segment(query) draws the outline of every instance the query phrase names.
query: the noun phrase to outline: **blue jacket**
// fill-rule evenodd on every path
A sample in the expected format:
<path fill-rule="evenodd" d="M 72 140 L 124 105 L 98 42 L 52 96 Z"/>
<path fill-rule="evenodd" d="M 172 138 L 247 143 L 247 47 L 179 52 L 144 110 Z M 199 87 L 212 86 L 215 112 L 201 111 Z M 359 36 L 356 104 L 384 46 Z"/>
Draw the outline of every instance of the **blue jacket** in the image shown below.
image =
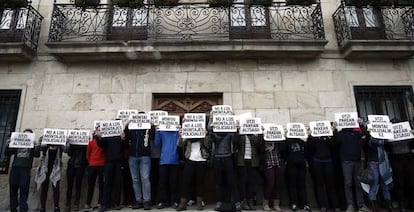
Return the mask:
<path fill-rule="evenodd" d="M 154 143 L 157 147 L 161 145 L 160 165 L 175 164 L 179 164 L 178 140 L 179 138 L 179 131 L 156 131 L 155 135 L 155 139 Z"/>

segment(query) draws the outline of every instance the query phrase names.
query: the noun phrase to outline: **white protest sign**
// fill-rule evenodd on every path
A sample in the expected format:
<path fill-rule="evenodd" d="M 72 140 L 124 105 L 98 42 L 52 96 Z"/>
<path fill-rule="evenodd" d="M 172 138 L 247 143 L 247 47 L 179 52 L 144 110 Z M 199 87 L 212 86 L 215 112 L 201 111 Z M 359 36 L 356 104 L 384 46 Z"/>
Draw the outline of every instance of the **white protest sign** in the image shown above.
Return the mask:
<path fill-rule="evenodd" d="M 100 130 L 102 134 L 102 138 L 118 136 L 120 136 L 124 129 L 122 120 L 108 120 L 104 121 L 99 121 L 100 123 Z"/>
<path fill-rule="evenodd" d="M 403 140 L 410 139 L 414 138 L 414 136 L 411 132 L 411 130 L 412 130 L 410 125 L 409 122 L 399 122 L 401 123 L 397 123 L 393 124 L 394 141 L 398 141 Z"/>
<path fill-rule="evenodd" d="M 285 140 L 285 135 L 284 130 L 282 125 L 279 125 L 267 123 L 266 124 L 262 124 L 263 128 L 264 128 L 263 135 L 265 141 L 281 141 Z"/>
<path fill-rule="evenodd" d="M 33 133 L 26 133 L 16 132 L 12 132 L 10 139 L 9 147 L 12 148 L 34 148 L 35 134 Z"/>
<path fill-rule="evenodd" d="M 121 110 L 118 110 L 118 112 L 116 118 L 117 119 L 119 119 L 123 121 L 124 122 L 126 122 L 129 118 L 131 114 L 137 114 L 138 112 L 137 110 L 125 109 Z"/>
<path fill-rule="evenodd" d="M 206 123 L 206 114 L 204 113 L 185 113 L 184 116 L 184 122 L 202 122 Z"/>
<path fill-rule="evenodd" d="M 152 111 L 148 112 L 148 114 L 150 117 L 151 123 L 155 124 L 153 125 L 158 125 L 159 117 L 162 116 L 167 116 L 169 112 L 165 111 L 157 110 L 159 111 Z"/>
<path fill-rule="evenodd" d="M 216 106 L 212 106 L 212 114 L 215 115 L 233 115 L 232 107 L 228 105 L 214 105 Z"/>
<path fill-rule="evenodd" d="M 370 132 L 370 135 L 375 138 L 382 139 L 394 139 L 393 126 L 391 122 L 390 124 L 389 117 L 385 115 L 368 115 L 369 124 L 367 126 Z"/>
<path fill-rule="evenodd" d="M 338 129 L 351 128 L 359 128 L 358 117 L 358 116 L 357 112 L 348 112 L 346 113 L 335 113 L 335 122 L 337 123 L 337 127 Z"/>
<path fill-rule="evenodd" d="M 185 123 L 184 121 L 181 131 L 181 137 L 184 138 L 204 138 L 205 136 L 206 131 L 205 128 L 205 122 L 190 122 L 186 121 Z"/>
<path fill-rule="evenodd" d="M 88 130 L 68 130 L 68 141 L 70 144 L 77 145 L 88 145 L 90 138 L 90 131 Z"/>
<path fill-rule="evenodd" d="M 175 115 L 170 115 L 166 116 L 160 116 L 158 122 L 159 122 L 159 126 L 158 130 L 163 131 L 177 131 L 177 126 L 180 125 L 180 117 Z"/>
<path fill-rule="evenodd" d="M 59 145 L 66 145 L 66 142 L 67 130 L 59 129 L 53 129 L 45 128 L 43 132 L 42 143 L 42 144 Z"/>
<path fill-rule="evenodd" d="M 304 124 L 302 123 L 287 123 L 287 138 L 307 138 L 307 131 Z"/>
<path fill-rule="evenodd" d="M 261 127 L 262 126 L 261 122 L 261 118 L 244 118 L 240 120 L 240 127 L 239 134 L 243 135 L 244 134 L 261 134 L 263 133 Z"/>
<path fill-rule="evenodd" d="M 130 122 L 129 121 L 128 129 L 133 129 L 131 130 L 140 129 L 151 129 L 151 126 L 150 119 L 149 115 L 143 113 L 141 114 L 131 114 L 129 118 Z"/>
<path fill-rule="evenodd" d="M 309 124 L 311 132 L 311 136 L 315 137 L 328 136 L 333 136 L 333 133 L 331 125 L 329 121 L 311 121 L 313 122 L 309 122 Z"/>
<path fill-rule="evenodd" d="M 234 116 L 223 116 L 219 115 L 217 116 L 213 116 L 213 132 L 237 132 L 237 126 L 236 117 Z"/>

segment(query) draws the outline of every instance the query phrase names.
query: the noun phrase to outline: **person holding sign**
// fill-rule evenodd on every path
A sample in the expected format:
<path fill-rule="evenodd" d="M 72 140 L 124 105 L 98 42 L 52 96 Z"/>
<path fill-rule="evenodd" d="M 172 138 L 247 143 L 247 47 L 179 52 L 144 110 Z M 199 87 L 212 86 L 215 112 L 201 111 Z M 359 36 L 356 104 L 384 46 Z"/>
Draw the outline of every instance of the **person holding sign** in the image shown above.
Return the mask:
<path fill-rule="evenodd" d="M 128 124 L 125 129 L 125 134 L 126 140 L 129 145 L 129 157 L 128 159 L 135 197 L 135 203 L 132 208 L 137 209 L 143 208 L 148 211 L 151 207 L 151 184 L 150 180 L 151 160 L 151 148 L 149 139 L 149 135 L 152 133 L 150 129 L 137 129 L 135 130 L 129 129 Z M 139 112 L 139 114 L 145 114 L 145 112 Z"/>
<path fill-rule="evenodd" d="M 71 203 L 73 187 L 75 182 L 75 199 L 74 206 L 75 210 L 79 210 L 79 202 L 81 194 L 82 181 L 87 164 L 86 153 L 86 145 L 76 145 L 71 143 L 73 138 L 69 138 L 68 143 L 69 147 L 66 148 L 66 151 L 69 157 L 67 168 L 67 182 L 66 205 L 66 211 L 71 211 Z"/>
<path fill-rule="evenodd" d="M 361 153 L 364 140 L 365 135 L 361 133 L 361 128 L 345 128 L 334 134 L 335 144 L 339 150 L 340 158 L 342 166 L 343 173 L 344 183 L 345 196 L 347 205 L 347 212 L 351 212 L 354 211 L 354 205 L 353 182 L 354 182 L 356 197 L 356 201 L 358 210 L 366 212 L 370 211 L 368 207 L 364 204 L 364 200 L 362 188 L 358 176 L 362 169 L 361 164 Z"/>
<path fill-rule="evenodd" d="M 385 140 L 383 139 L 378 139 L 370 136 L 369 141 L 366 145 L 368 152 L 368 167 L 372 172 L 373 178 L 373 182 L 370 186 L 368 197 L 370 201 L 372 211 L 378 211 L 376 204 L 377 191 L 381 188 L 383 200 L 387 201 L 387 207 L 389 212 L 392 212 L 393 209 L 391 200 L 390 189 L 390 185 L 393 181 L 392 174 L 392 170 L 389 162 L 387 153 L 386 153 L 384 148 Z"/>
<path fill-rule="evenodd" d="M 88 189 L 86 202 L 84 208 L 86 210 L 91 210 L 92 208 L 91 203 L 93 195 L 95 188 L 96 178 L 98 178 L 98 187 L 99 191 L 97 205 L 99 209 L 102 206 L 104 186 L 104 181 L 103 177 L 105 161 L 105 156 L 102 148 L 99 147 L 97 143 L 98 135 L 97 137 L 97 132 L 99 128 L 96 128 L 94 132 L 93 139 L 88 143 L 86 155 L 89 164 L 88 169 Z"/>
<path fill-rule="evenodd" d="M 262 139 L 262 135 L 252 134 L 244 135 L 239 135 L 239 142 L 237 143 L 238 147 L 237 146 L 238 151 L 236 154 L 237 160 L 236 165 L 237 165 L 239 189 L 241 198 L 243 199 L 242 204 L 242 210 L 254 210 L 253 205 L 254 205 L 253 198 L 256 192 L 256 180 L 258 169 L 260 164 L 259 151 Z"/>
<path fill-rule="evenodd" d="M 340 211 L 339 206 L 338 200 L 336 194 L 334 183 L 334 168 L 332 158 L 331 150 L 334 144 L 333 137 L 331 136 L 325 136 L 317 137 L 309 136 L 307 142 L 307 155 L 309 162 L 309 166 L 313 175 L 315 190 L 315 194 L 318 201 L 321 212 L 326 212 L 328 208 L 332 208 L 336 211 Z"/>
<path fill-rule="evenodd" d="M 214 132 L 214 125 L 212 120 L 214 120 L 213 113 L 210 114 L 209 129 L 209 143 L 214 146 L 212 154 L 215 173 L 216 195 L 217 202 L 216 203 L 215 210 L 223 210 L 223 208 L 229 208 L 223 203 L 230 201 L 231 196 L 233 200 L 234 206 L 228 207 L 232 210 L 241 211 L 240 195 L 238 191 L 237 184 L 237 178 L 236 171 L 234 165 L 233 159 L 234 155 L 237 151 L 237 144 L 239 141 L 239 137 L 237 132 Z"/>
<path fill-rule="evenodd" d="M 190 191 L 193 189 L 195 190 L 197 210 L 203 210 L 203 202 L 202 204 L 204 193 L 204 179 L 207 167 L 207 160 L 210 155 L 210 148 L 206 138 L 190 138 L 186 139 L 180 139 L 180 146 L 183 146 L 185 149 L 185 157 L 186 159 L 184 167 L 183 175 L 182 188 L 180 202 L 179 206 L 176 211 L 186 210 L 187 205 L 187 201 L 191 196 L 192 192 Z"/>
<path fill-rule="evenodd" d="M 112 205 L 114 209 L 119 210 L 121 209 L 120 202 L 121 178 L 121 169 L 123 154 L 124 150 L 129 146 L 125 141 L 125 136 L 123 132 L 119 134 L 108 137 L 102 137 L 103 133 L 101 131 L 104 126 L 100 126 L 97 131 L 97 142 L 98 146 L 102 148 L 104 152 L 106 162 L 104 168 L 104 191 L 103 204 L 99 211 L 104 211 L 109 209 Z M 117 194 L 112 198 L 111 199 L 112 194 Z"/>
<path fill-rule="evenodd" d="M 411 208 L 413 208 L 414 200 L 414 196 L 412 192 L 414 192 L 414 181 L 411 179 L 414 179 L 414 142 L 413 138 L 408 138 L 413 136 L 413 134 L 409 122 L 401 122 L 396 119 L 392 119 L 391 122 L 394 123 L 394 134 L 398 133 L 407 135 L 406 137 L 400 140 L 400 139 L 389 142 L 385 145 L 386 149 L 388 143 L 389 150 L 389 156 L 393 172 L 393 174 L 396 198 L 395 198 L 399 203 L 399 207 L 400 211 L 404 212 L 408 207 L 409 209 L 409 204 L 412 204 Z M 404 124 L 406 127 L 404 128 Z"/>
<path fill-rule="evenodd" d="M 289 138 L 289 136 L 286 140 L 286 148 L 285 152 L 286 156 L 286 177 L 288 186 L 288 193 L 291 210 L 295 211 L 302 207 L 304 211 L 312 211 L 308 204 L 306 186 L 306 171 L 305 148 L 305 142 L 298 138 Z"/>
<path fill-rule="evenodd" d="M 178 207 L 178 182 L 179 160 L 178 143 L 179 135 L 178 126 L 176 131 L 163 131 L 157 130 L 155 134 L 155 138 L 154 143 L 156 147 L 161 146 L 161 151 L 159 169 L 159 187 L 158 198 L 159 202 L 156 207 L 159 209 L 165 208 L 167 204 L 171 203 L 175 209 Z"/>
<path fill-rule="evenodd" d="M 17 212 L 17 208 L 19 207 L 19 211 L 23 212 L 27 212 L 29 208 L 27 202 L 28 197 L 29 193 L 30 180 L 31 176 L 31 170 L 33 162 L 34 157 L 40 157 L 40 150 L 37 145 L 35 148 L 23 148 L 7 147 L 5 152 L 6 156 L 10 156 L 14 155 L 9 177 L 10 204 L 10 212 Z M 27 138 L 29 133 L 34 135 L 32 129 L 26 129 L 22 132 L 25 133 L 18 136 Z M 33 139 L 31 142 L 33 145 Z"/>
<path fill-rule="evenodd" d="M 59 186 L 63 169 L 62 155 L 65 146 L 63 145 L 44 144 L 43 141 L 43 135 L 40 139 L 41 143 L 41 147 L 43 154 L 41 162 L 37 170 L 35 181 L 37 184 L 37 189 L 41 186 L 40 203 L 41 207 L 40 212 L 46 212 L 46 206 L 47 196 L 49 185 L 49 181 L 53 182 L 52 183 L 54 210 L 56 212 L 60 212 L 60 208 L 59 204 L 60 198 L 60 186 Z"/>

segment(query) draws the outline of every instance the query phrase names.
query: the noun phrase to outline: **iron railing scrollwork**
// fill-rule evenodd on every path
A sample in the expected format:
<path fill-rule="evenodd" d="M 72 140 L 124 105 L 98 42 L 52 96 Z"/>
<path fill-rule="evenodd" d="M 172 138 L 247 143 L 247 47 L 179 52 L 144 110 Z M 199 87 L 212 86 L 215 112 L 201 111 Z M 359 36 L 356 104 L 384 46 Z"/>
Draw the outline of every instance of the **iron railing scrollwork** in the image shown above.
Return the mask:
<path fill-rule="evenodd" d="M 335 12 L 333 15 L 335 29 L 338 45 L 343 46 L 346 40 L 351 40 L 414 40 L 414 9 L 410 6 L 389 6 L 373 7 L 367 6 L 361 7 L 341 5 Z"/>
<path fill-rule="evenodd" d="M 29 48 L 33 50 L 37 49 L 41 27 L 41 25 L 43 18 L 41 14 L 35 9 L 29 5 L 28 6 L 19 8 L 3 8 L 0 12 L 0 42 L 20 42 L 25 44 Z"/>
<path fill-rule="evenodd" d="M 163 7 L 147 4 L 139 8 L 127 8 L 104 4 L 94 7 L 79 8 L 72 4 L 54 4 L 49 35 L 49 42 L 82 41 L 88 42 L 110 40 L 185 40 L 189 41 L 200 40 L 225 40 L 241 38 L 289 40 L 325 40 L 325 35 L 321 8 L 319 3 L 308 6 L 294 6 L 276 2 L 268 7 L 257 5 L 234 4 L 230 7 L 211 7 L 207 4 L 198 3 L 184 4 L 172 7 Z M 234 33 L 242 33 L 253 36 L 247 37 L 239 36 Z"/>

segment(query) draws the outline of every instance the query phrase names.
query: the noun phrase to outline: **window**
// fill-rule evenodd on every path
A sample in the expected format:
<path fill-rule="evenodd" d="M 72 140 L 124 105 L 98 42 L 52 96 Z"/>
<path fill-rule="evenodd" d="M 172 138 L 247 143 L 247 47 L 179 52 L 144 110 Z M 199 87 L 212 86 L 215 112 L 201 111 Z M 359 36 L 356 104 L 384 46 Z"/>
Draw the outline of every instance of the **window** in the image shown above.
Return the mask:
<path fill-rule="evenodd" d="M 17 118 L 20 99 L 21 91 L 19 90 L 0 90 L 0 152 L 0 174 L 7 174 L 9 165 L 9 157 L 5 157 L 5 150 L 8 144 L 7 141 L 11 134 L 11 132 L 15 131 L 15 127 Z"/>
<path fill-rule="evenodd" d="M 413 121 L 413 114 L 414 110 L 413 103 L 414 101 L 413 90 L 411 86 L 355 86 L 354 89 L 358 113 L 365 120 L 367 120 L 368 115 L 388 115 L 390 119 L 395 118 L 404 121 Z"/>

